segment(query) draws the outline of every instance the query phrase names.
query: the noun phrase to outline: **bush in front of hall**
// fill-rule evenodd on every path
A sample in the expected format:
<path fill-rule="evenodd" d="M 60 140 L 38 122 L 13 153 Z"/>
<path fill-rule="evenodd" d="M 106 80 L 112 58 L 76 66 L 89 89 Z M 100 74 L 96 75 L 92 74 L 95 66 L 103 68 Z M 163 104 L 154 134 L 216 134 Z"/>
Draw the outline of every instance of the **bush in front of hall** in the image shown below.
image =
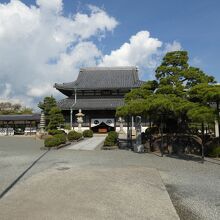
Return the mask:
<path fill-rule="evenodd" d="M 59 146 L 59 145 L 67 143 L 66 142 L 66 135 L 64 134 L 57 134 L 53 136 L 50 136 L 44 140 L 44 146 L 48 148 Z"/>
<path fill-rule="evenodd" d="M 80 140 L 78 139 L 82 138 L 82 134 L 73 130 L 74 131 L 70 131 L 67 136 L 69 141 Z"/>
<path fill-rule="evenodd" d="M 209 156 L 214 157 L 220 157 L 220 146 L 216 146 L 216 148 L 215 146 L 209 154 Z"/>
<path fill-rule="evenodd" d="M 52 129 L 54 130 L 48 130 L 48 134 L 53 135 L 62 134 L 66 133 L 62 130 L 58 130 Z"/>
<path fill-rule="evenodd" d="M 104 144 L 104 146 L 115 146 L 117 143 L 118 133 L 114 131 L 110 131 L 105 139 Z"/>
<path fill-rule="evenodd" d="M 53 136 L 51 137 L 46 138 L 44 142 L 44 146 L 48 148 L 55 147 L 60 145 L 60 140 L 56 137 Z"/>
<path fill-rule="evenodd" d="M 89 138 L 93 137 L 93 131 L 89 129 L 88 130 L 84 130 L 83 133 L 84 138 L 85 137 L 89 137 Z"/>
<path fill-rule="evenodd" d="M 62 134 L 57 134 L 52 137 L 54 137 L 59 139 L 60 143 L 61 144 L 65 144 L 66 142 L 66 136 L 63 132 Z"/>

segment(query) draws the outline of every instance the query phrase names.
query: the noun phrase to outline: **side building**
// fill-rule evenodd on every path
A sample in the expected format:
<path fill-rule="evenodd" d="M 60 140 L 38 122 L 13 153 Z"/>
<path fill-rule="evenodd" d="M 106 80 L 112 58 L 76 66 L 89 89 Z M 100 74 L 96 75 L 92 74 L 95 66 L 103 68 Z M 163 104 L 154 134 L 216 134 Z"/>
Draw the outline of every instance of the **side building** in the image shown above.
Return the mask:
<path fill-rule="evenodd" d="M 138 79 L 138 69 L 135 67 L 96 67 L 92 68 L 81 68 L 78 77 L 75 81 L 69 83 L 57 84 L 53 86 L 68 98 L 63 99 L 58 102 L 58 106 L 62 109 L 66 124 L 71 122 L 71 111 L 72 113 L 72 117 L 73 127 L 77 127 L 77 123 L 75 115 L 81 110 L 84 115 L 82 129 L 86 129 L 90 128 L 95 132 L 104 132 L 108 131 L 115 130 L 118 125 L 117 120 L 115 116 L 116 108 L 124 105 L 124 95 L 133 89 L 139 87 L 145 82 Z"/>
<path fill-rule="evenodd" d="M 12 135 L 17 134 L 27 134 L 31 135 L 32 134 L 36 134 L 38 127 L 39 129 L 40 121 L 40 114 L 35 113 L 33 114 L 27 114 L 7 115 L 0 115 L 0 136 Z"/>

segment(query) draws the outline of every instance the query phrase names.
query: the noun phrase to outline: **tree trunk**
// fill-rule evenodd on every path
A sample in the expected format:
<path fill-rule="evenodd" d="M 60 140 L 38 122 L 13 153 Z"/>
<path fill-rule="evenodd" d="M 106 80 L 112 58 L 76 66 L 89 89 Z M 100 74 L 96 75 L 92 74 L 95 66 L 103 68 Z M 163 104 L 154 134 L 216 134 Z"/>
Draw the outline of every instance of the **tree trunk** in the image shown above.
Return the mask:
<path fill-rule="evenodd" d="M 218 128 L 219 133 L 220 131 L 220 126 L 219 113 L 219 101 L 217 101 L 216 103 L 217 111 L 218 116 L 217 114 Z M 219 134 L 218 140 L 218 144 L 220 144 L 220 136 Z"/>
<path fill-rule="evenodd" d="M 202 142 L 203 144 L 205 140 L 204 129 L 204 125 L 203 121 L 201 125 L 202 135 Z"/>

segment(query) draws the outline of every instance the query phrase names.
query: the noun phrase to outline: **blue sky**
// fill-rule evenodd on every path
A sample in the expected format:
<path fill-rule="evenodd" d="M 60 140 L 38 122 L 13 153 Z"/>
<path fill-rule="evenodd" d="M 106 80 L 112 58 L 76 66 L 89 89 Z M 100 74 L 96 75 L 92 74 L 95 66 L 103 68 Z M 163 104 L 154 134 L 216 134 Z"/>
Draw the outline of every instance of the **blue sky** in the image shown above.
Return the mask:
<path fill-rule="evenodd" d="M 108 64 L 115 64 L 117 59 L 121 59 L 121 64 L 126 63 L 127 59 L 121 56 L 126 53 L 125 44 L 128 43 L 133 48 L 132 44 L 129 40 L 132 36 L 136 36 L 137 42 L 139 38 L 152 39 L 157 44 L 149 57 L 144 60 L 138 60 L 133 64 L 141 65 L 141 76 L 144 80 L 152 78 L 153 70 L 165 51 L 166 44 L 172 45 L 172 50 L 179 47 L 189 52 L 190 61 L 191 65 L 199 67 L 208 74 L 213 75 L 220 83 L 220 64 L 219 60 L 220 38 L 220 30 L 219 26 L 220 16 L 220 1 L 216 0 L 144 0 L 129 1 L 123 0 L 110 0 L 112 1 L 88 0 L 75 1 L 69 0 L 64 0 L 61 15 L 65 18 L 71 17 L 78 13 L 91 16 L 93 9 L 87 7 L 87 5 L 92 5 L 98 7 L 101 11 L 93 13 L 103 13 L 108 16 L 105 24 L 97 24 L 95 28 L 99 31 L 93 33 L 79 41 L 74 41 L 71 45 L 74 49 L 80 42 L 87 43 L 92 42 L 91 46 L 94 53 L 83 63 L 81 62 L 76 63 L 74 67 L 76 69 L 83 65 L 94 64 L 98 59 L 102 59 L 103 65 Z M 47 5 L 46 0 L 41 0 L 36 4 L 36 0 L 22 0 L 23 6 L 17 4 L 15 8 L 18 6 L 24 9 L 24 3 L 31 12 L 30 5 L 34 5 L 42 11 L 47 7 L 52 7 Z M 8 75 L 0 76 L 1 81 L 5 81 L 5 84 L 0 85 L 0 90 L 13 87 L 13 82 L 7 81 L 10 77 L 8 72 Z M 47 59 L 59 59 L 63 55 L 60 48 L 56 50 L 51 47 L 47 50 L 53 49 Z M 39 97 L 35 94 L 42 89 L 36 87 L 32 94 L 22 94 L 27 96 L 30 103 L 44 94 L 39 92 Z M 7 5 L 10 1 L 0 0 L 0 5 L 6 4 L 8 15 L 10 10 L 15 10 L 11 6 Z M 11 90 L 0 99 L 8 97 L 17 98 L 21 98 L 15 96 Z M 62 78 L 57 77 L 48 79 L 48 83 L 52 83 L 54 79 L 59 82 Z M 66 73 L 64 81 L 69 81 L 72 77 Z M 56 4 L 62 0 L 49 0 Z M 156 62 L 152 64 L 152 58 L 157 56 Z M 42 70 L 44 66 L 39 64 L 37 68 Z M 31 51 L 36 51 L 36 48 L 26 48 Z M 145 69 L 144 65 L 145 60 L 147 65 L 150 64 Z M 32 87 L 40 83 L 37 80 Z M 31 71 L 31 66 L 24 71 Z M 150 35 L 148 37 L 144 31 L 147 31 Z M 47 14 L 45 12 L 43 16 L 52 16 Z M 15 67 L 21 66 L 22 61 Z M 89 27 L 94 25 L 88 22 Z M 62 31 L 66 34 L 67 30 L 62 30 Z M 68 67 L 62 66 L 62 70 Z M 40 40 L 35 38 L 34 42 Z M 164 46 L 159 45 L 160 41 Z M 139 50 L 136 47 L 135 53 Z M 28 13 L 25 8 L 24 13 Z M 132 48 L 129 53 L 133 53 Z M 90 57 L 94 57 L 92 62 Z M 36 72 L 36 76 L 41 75 Z M 142 36 L 137 34 L 141 32 Z M 68 36 L 73 33 L 67 33 Z M 51 55 L 54 51 L 54 57 Z M 11 65 L 7 64 L 5 68 Z M 48 68 L 45 72 L 49 72 Z"/>
<path fill-rule="evenodd" d="M 181 43 L 183 49 L 188 51 L 192 62 L 193 58 L 196 59 L 194 63 L 203 69 L 207 73 L 215 76 L 218 81 L 220 81 L 220 64 L 219 60 L 220 40 L 220 30 L 219 26 L 220 16 L 220 0 L 137 0 L 133 1 L 121 0 L 108 0 L 104 1 L 98 0 L 82 0 L 80 1 L 64 0 L 64 13 L 67 15 L 78 10 L 84 10 L 86 4 L 92 4 L 105 9 L 110 15 L 115 17 L 119 22 L 119 26 L 115 29 L 113 34 L 108 35 L 101 43 L 102 49 L 107 53 L 114 49 L 116 49 L 123 43 L 128 40 L 131 35 L 141 30 L 146 30 L 150 31 L 151 35 L 165 42 L 167 42 L 175 40 Z M 27 4 L 35 4 L 35 0 L 23 0 Z M 7 1 L 0 0 L 0 2 L 9 2 Z"/>
<path fill-rule="evenodd" d="M 119 47 L 120 44 L 128 39 L 132 35 L 140 30 L 146 30 L 150 31 L 151 35 L 165 42 L 167 42 L 175 40 L 181 43 L 183 49 L 188 51 L 191 59 L 196 59 L 194 63 L 200 67 L 209 74 L 214 75 L 220 82 L 220 63 L 219 59 L 220 55 L 220 1 L 218 0 L 147 0 L 138 0 L 134 1 L 118 0 L 113 0 L 109 1 L 90 1 L 99 6 L 103 6 L 108 12 L 119 20 L 120 24 L 116 29 L 112 38 L 107 40 L 105 46 L 107 51 Z M 67 5 L 71 5 L 71 1 L 67 1 Z M 88 3 L 88 1 L 81 1 L 81 3 Z"/>

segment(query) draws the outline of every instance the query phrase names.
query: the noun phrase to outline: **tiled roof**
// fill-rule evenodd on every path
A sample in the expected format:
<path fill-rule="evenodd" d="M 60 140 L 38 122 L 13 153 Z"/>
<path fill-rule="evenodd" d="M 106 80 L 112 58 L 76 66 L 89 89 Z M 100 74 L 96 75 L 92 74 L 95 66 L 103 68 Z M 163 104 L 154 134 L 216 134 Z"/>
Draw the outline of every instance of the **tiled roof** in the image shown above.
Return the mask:
<path fill-rule="evenodd" d="M 74 103 L 74 99 L 68 98 L 64 99 L 63 99 L 58 102 L 58 106 L 63 110 L 71 110 L 69 109 L 73 106 L 73 111 L 74 110 L 82 109 L 83 110 L 115 110 L 117 106 L 118 107 L 124 105 L 124 99 L 122 98 L 101 98 L 83 99 L 77 99 L 76 103 L 74 106 L 73 105 Z"/>
<path fill-rule="evenodd" d="M 40 121 L 40 114 L 26 114 L 22 115 L 0 115 L 0 121 L 26 121 L 24 120 L 29 121 Z"/>
<path fill-rule="evenodd" d="M 136 67 L 95 67 L 91 68 L 81 68 L 78 77 L 74 82 L 60 84 L 56 84 L 53 86 L 59 90 L 72 90 L 75 88 L 83 90 L 92 89 L 105 89 L 126 88 L 134 88 L 138 87 L 144 83 L 144 81 L 139 80 L 138 73 L 138 71 Z"/>

